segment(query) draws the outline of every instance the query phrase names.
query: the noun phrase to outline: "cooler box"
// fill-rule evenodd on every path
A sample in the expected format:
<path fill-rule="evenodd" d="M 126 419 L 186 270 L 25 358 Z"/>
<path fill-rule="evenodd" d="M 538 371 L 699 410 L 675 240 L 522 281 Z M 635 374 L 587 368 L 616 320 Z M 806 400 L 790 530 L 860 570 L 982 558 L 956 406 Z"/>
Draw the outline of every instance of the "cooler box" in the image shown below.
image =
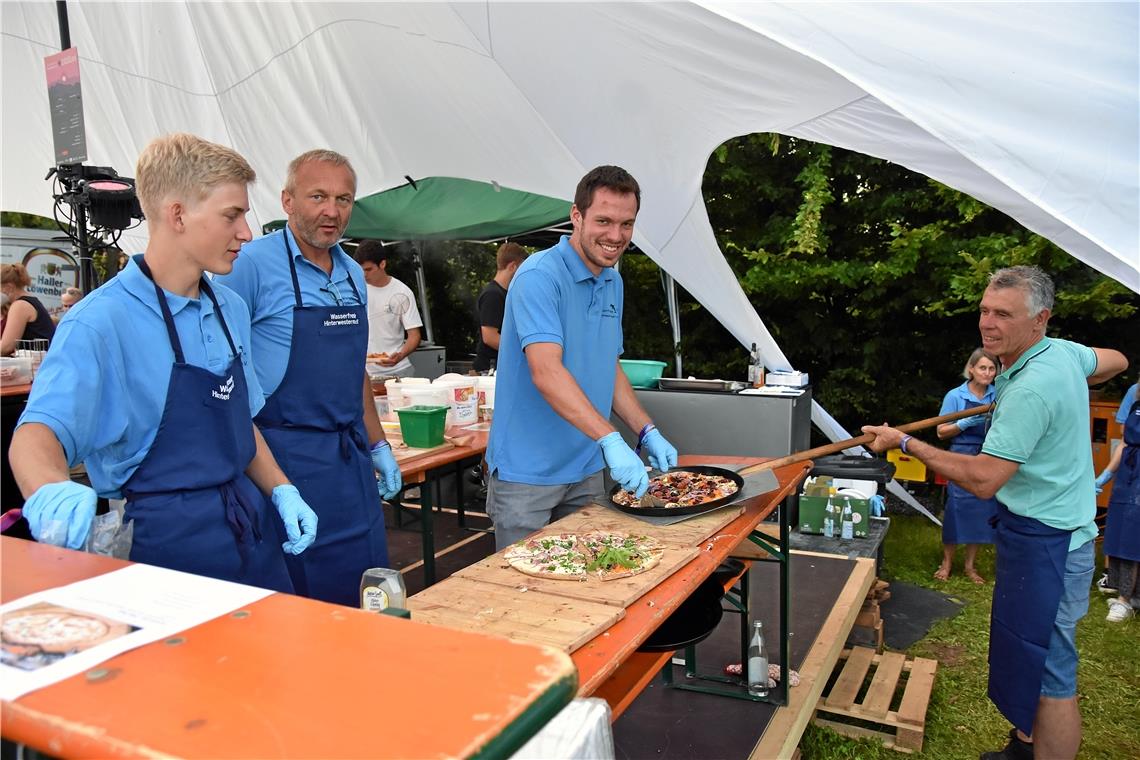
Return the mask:
<path fill-rule="evenodd" d="M 926 466 L 920 459 L 902 453 L 901 449 L 892 449 L 887 452 L 887 460 L 895 465 L 895 479 L 921 482 L 925 482 L 927 477 Z"/>

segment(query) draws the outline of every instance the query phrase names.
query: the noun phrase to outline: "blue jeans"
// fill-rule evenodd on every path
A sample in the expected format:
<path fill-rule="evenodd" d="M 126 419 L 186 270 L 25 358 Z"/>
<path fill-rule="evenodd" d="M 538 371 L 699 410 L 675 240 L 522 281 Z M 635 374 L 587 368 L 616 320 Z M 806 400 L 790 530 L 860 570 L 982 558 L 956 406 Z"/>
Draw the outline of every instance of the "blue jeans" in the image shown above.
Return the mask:
<path fill-rule="evenodd" d="M 1040 692 L 1042 696 L 1059 699 L 1075 697 L 1077 691 L 1077 673 L 1078 655 L 1075 639 L 1076 624 L 1088 611 L 1090 585 L 1094 571 L 1094 541 L 1089 541 L 1068 553 L 1063 581 L 1064 586 L 1046 659 Z"/>

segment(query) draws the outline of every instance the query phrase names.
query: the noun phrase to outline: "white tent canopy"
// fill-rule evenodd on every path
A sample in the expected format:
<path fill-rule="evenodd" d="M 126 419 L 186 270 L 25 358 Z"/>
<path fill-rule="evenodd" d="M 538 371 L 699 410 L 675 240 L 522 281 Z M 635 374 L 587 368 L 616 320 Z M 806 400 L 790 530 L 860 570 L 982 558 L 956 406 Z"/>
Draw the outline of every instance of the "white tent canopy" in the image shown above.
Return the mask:
<path fill-rule="evenodd" d="M 131 175 L 139 150 L 158 133 L 186 130 L 239 149 L 260 174 L 250 200 L 258 223 L 280 217 L 279 193 L 288 159 L 311 147 L 331 147 L 352 158 L 363 195 L 399 185 L 405 176 L 459 176 L 557 197 L 568 197 L 582 174 L 596 164 L 617 163 L 632 171 L 644 188 L 635 241 L 745 345 L 757 341 L 769 368 L 790 367 L 737 282 L 715 241 L 701 196 L 701 180 L 710 152 L 731 137 L 757 132 L 781 132 L 878 156 L 919 171 L 996 207 L 1098 270 L 1140 293 L 1137 4 L 886 3 L 864 4 L 682 2 L 659 3 L 79 2 L 69 2 L 72 43 L 80 50 L 89 161 Z M 3 56 L 3 209 L 49 213 L 51 201 L 43 176 L 54 159 L 42 59 L 60 46 L 55 3 L 0 3 Z M 818 405 L 813 419 L 831 436 L 843 433 Z"/>

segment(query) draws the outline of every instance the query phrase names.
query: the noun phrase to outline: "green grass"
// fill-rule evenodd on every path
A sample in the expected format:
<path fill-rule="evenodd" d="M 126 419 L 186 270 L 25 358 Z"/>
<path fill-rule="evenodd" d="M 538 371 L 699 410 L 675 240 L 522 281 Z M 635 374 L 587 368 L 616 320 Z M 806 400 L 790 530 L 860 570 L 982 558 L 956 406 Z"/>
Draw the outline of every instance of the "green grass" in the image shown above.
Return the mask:
<path fill-rule="evenodd" d="M 961 577 L 962 550 L 957 554 L 953 577 L 941 584 L 931 577 L 941 558 L 940 530 L 922 516 L 894 516 L 884 547 L 883 579 L 902 581 L 941 591 L 967 603 L 956 617 L 936 623 L 926 637 L 907 650 L 908 655 L 936 658 L 940 663 L 928 711 L 924 749 L 914 757 L 958 759 L 977 757 L 980 753 L 1005 746 L 1009 725 L 986 696 L 988 633 L 994 562 L 993 546 L 980 549 L 976 568 L 990 583 L 979 587 Z M 1140 758 L 1140 735 L 1135 720 L 1140 702 L 1140 619 L 1136 618 L 1122 625 L 1105 622 L 1107 608 L 1102 594 L 1091 591 L 1089 612 L 1079 624 L 1077 640 L 1081 658 L 1078 685 L 1084 732 L 1080 758 Z M 901 754 L 873 742 L 852 740 L 811 724 L 804 735 L 800 751 L 807 760 L 842 758 L 900 758 Z M 1097 562 L 1099 578 L 1102 559 L 1098 554 Z"/>

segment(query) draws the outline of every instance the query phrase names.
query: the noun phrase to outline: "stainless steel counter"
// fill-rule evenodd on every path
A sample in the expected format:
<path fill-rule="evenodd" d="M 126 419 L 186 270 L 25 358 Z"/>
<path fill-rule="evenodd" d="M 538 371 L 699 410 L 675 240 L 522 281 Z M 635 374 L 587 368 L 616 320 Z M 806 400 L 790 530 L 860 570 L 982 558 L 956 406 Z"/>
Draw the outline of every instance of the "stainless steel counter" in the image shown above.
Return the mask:
<path fill-rule="evenodd" d="M 770 457 L 783 456 L 810 448 L 811 387 L 806 387 L 801 395 L 794 397 L 743 395 L 735 393 L 648 389 L 635 389 L 636 396 L 665 437 L 682 453 Z M 615 415 L 611 421 L 631 446 L 636 442 L 636 431 L 630 431 Z"/>

